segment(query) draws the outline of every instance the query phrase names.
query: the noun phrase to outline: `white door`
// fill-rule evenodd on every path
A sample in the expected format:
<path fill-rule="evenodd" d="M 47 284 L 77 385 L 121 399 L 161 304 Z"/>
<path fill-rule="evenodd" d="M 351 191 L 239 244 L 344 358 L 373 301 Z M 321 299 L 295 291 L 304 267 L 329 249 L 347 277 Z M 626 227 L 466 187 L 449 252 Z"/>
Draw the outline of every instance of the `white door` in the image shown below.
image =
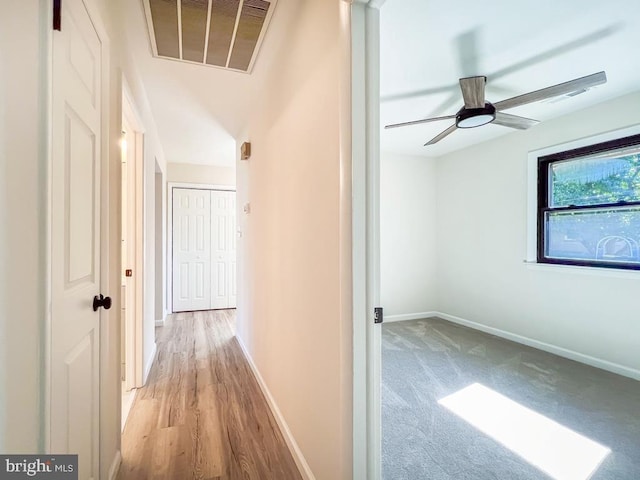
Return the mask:
<path fill-rule="evenodd" d="M 229 192 L 230 199 L 229 206 L 229 241 L 230 247 L 229 260 L 228 283 L 229 297 L 228 308 L 236 308 L 237 304 L 237 287 L 236 264 L 236 256 L 237 252 L 236 245 L 237 234 L 236 213 L 236 192 Z"/>
<path fill-rule="evenodd" d="M 195 189 L 173 188 L 173 312 L 215 309 L 236 308 L 236 192 Z"/>
<path fill-rule="evenodd" d="M 79 480 L 97 479 L 99 475 L 99 368 L 100 318 L 105 314 L 101 308 L 94 312 L 91 302 L 101 291 L 100 219 L 101 205 L 101 128 L 102 122 L 101 41 L 81 0 L 65 0 L 62 4 L 62 30 L 54 33 L 53 47 L 52 190 L 52 231 L 51 250 L 52 262 L 50 427 L 51 435 L 50 448 L 53 453 L 79 454 Z"/>
<path fill-rule="evenodd" d="M 173 310 L 177 312 L 182 311 L 206 310 L 211 308 L 211 203 L 210 191 L 205 190 L 173 188 Z"/>
<path fill-rule="evenodd" d="M 212 265 L 212 309 L 236 308 L 235 265 L 235 192 L 221 191 L 211 191 L 212 212 L 211 231 L 213 260 Z"/>

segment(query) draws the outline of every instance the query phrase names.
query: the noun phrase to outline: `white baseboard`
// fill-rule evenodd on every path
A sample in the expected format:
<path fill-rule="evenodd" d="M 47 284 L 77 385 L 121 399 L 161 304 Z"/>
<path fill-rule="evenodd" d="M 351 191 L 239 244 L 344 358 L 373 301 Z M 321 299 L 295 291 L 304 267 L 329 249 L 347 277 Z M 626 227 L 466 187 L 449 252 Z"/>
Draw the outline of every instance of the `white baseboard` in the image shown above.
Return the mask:
<path fill-rule="evenodd" d="M 157 345 L 154 341 L 152 349 L 152 353 L 146 365 L 145 366 L 143 374 L 143 385 L 146 384 L 149 374 L 155 360 L 157 353 Z"/>
<path fill-rule="evenodd" d="M 315 478 L 283 416 L 259 371 L 247 349 L 240 337 L 236 336 L 239 344 L 254 374 L 278 425 L 297 466 L 304 480 L 315 480 Z"/>
<path fill-rule="evenodd" d="M 108 480 L 115 480 L 118 474 L 122 459 L 121 452 L 119 449 L 116 453 L 109 470 L 108 475 Z"/>
<path fill-rule="evenodd" d="M 477 330 L 541 350 L 566 358 L 640 381 L 640 370 L 635 369 L 577 352 L 561 347 L 543 342 L 482 324 L 451 315 L 440 312 L 434 312 L 433 316 Z"/>
<path fill-rule="evenodd" d="M 389 323 L 402 321 L 422 319 L 426 318 L 430 318 L 438 315 L 437 312 L 425 312 L 405 314 L 385 316 L 384 321 L 385 323 Z"/>

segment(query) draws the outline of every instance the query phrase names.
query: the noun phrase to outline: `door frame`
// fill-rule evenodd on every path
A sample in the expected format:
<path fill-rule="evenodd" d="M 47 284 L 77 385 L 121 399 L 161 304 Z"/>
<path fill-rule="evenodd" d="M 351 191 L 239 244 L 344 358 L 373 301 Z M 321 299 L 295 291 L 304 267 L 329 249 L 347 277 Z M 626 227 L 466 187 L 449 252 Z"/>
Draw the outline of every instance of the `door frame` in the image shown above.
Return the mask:
<path fill-rule="evenodd" d="M 43 376 L 42 409 L 42 441 L 44 452 L 51 452 L 52 434 L 51 428 L 52 356 L 53 322 L 51 305 L 53 285 L 52 270 L 52 259 L 53 169 L 53 100 L 56 93 L 53 87 L 53 57 L 54 31 L 51 27 L 53 20 L 52 2 L 43 2 L 46 36 L 43 41 L 46 58 L 46 67 L 42 90 L 46 93 L 46 117 L 43 121 L 44 141 L 43 149 L 46 153 L 45 175 L 46 195 L 45 254 L 46 277 L 44 289 L 45 301 L 47 306 L 44 319 L 43 346 L 44 353 L 42 363 Z M 102 292 L 109 292 L 111 287 L 109 266 L 112 246 L 109 241 L 110 235 L 109 221 L 110 139 L 110 56 L 111 46 L 105 25 L 96 6 L 88 0 L 81 0 L 95 29 L 101 44 L 101 143 L 100 147 L 101 161 L 101 189 L 100 224 L 102 241 L 100 251 L 100 283 Z M 114 308 L 101 311 L 99 366 L 99 377 L 100 393 L 98 401 L 100 406 L 98 436 L 99 470 L 103 472 L 103 448 L 102 407 L 105 402 L 102 396 L 102 385 L 109 379 L 104 376 L 104 365 L 109 362 L 108 353 L 108 344 L 109 324 L 119 318 L 119 304 Z"/>
<path fill-rule="evenodd" d="M 374 323 L 374 308 L 380 306 L 380 253 L 379 208 L 380 186 L 380 122 L 379 115 L 380 73 L 379 69 L 380 45 L 379 19 L 380 9 L 385 0 L 356 0 L 351 7 L 351 70 L 352 158 L 352 242 L 353 360 L 353 479 L 381 480 L 382 433 L 381 426 L 381 326 Z"/>
<path fill-rule="evenodd" d="M 135 141 L 135 164 L 134 199 L 129 203 L 130 211 L 135 217 L 134 249 L 133 274 L 135 308 L 133 325 L 126 325 L 127 329 L 125 333 L 125 344 L 120 347 L 125 349 L 125 384 L 127 389 L 143 387 L 144 381 L 144 361 L 143 356 L 144 334 L 144 243 L 145 239 L 144 230 L 144 175 L 145 171 L 144 144 L 145 128 L 125 76 L 122 75 L 121 83 L 122 87 L 122 119 L 127 121 L 132 130 Z M 125 267 L 121 261 L 122 257 L 121 253 L 119 261 L 121 275 Z M 121 215 L 125 214 L 122 204 L 121 206 Z M 120 154 L 122 159 L 122 148 Z"/>
<path fill-rule="evenodd" d="M 207 190 L 228 191 L 237 192 L 235 185 L 224 185 L 204 184 L 181 182 L 167 182 L 167 213 L 168 217 L 167 222 L 167 256 L 166 260 L 167 282 L 167 307 L 169 313 L 174 313 L 173 306 L 173 189 L 177 188 Z M 238 264 L 236 262 L 236 271 Z"/>

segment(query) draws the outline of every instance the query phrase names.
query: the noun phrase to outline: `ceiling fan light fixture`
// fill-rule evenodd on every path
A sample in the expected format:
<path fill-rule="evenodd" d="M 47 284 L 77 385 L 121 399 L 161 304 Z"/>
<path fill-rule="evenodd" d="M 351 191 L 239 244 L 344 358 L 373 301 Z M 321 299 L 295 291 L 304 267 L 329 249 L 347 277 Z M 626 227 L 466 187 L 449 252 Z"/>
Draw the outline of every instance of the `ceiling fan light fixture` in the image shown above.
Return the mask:
<path fill-rule="evenodd" d="M 474 128 L 493 122 L 496 116 L 496 109 L 491 103 L 486 103 L 483 108 L 472 109 L 462 108 L 456 115 L 456 124 L 458 128 Z"/>

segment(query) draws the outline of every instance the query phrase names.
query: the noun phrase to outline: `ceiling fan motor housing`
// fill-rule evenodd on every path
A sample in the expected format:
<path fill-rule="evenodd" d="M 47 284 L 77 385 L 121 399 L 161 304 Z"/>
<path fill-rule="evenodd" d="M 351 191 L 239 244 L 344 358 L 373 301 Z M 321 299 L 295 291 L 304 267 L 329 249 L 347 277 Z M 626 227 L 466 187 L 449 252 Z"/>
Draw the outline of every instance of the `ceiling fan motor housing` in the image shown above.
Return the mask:
<path fill-rule="evenodd" d="M 456 126 L 459 128 L 473 128 L 490 123 L 495 120 L 496 114 L 496 109 L 493 104 L 487 102 L 483 108 L 472 108 L 470 109 L 463 107 L 456 113 Z"/>

